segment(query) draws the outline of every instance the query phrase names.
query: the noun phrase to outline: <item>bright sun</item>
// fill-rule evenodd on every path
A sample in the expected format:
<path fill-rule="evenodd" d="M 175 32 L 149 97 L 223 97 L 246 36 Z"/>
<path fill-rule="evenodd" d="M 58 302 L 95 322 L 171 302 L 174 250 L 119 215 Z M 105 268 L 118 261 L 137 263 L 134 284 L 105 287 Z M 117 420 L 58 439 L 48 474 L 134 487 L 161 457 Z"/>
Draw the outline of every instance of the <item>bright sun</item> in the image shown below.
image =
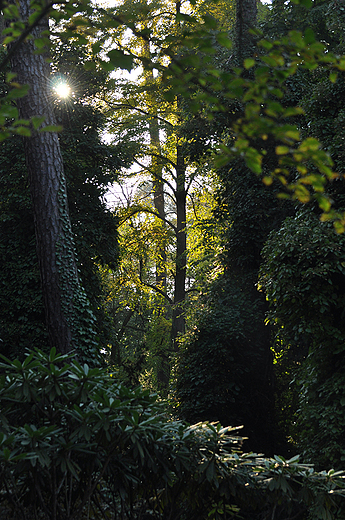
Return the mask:
<path fill-rule="evenodd" d="M 54 89 L 57 95 L 61 98 L 65 99 L 70 96 L 71 92 L 71 88 L 70 87 L 67 83 L 62 82 L 57 85 L 56 85 Z"/>

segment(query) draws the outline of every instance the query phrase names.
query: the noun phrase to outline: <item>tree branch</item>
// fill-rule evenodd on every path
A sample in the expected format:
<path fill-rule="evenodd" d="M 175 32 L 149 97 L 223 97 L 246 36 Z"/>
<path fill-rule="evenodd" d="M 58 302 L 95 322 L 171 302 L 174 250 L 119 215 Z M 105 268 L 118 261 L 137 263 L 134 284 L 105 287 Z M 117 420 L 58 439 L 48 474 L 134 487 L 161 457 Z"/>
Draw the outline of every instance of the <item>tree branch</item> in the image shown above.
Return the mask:
<path fill-rule="evenodd" d="M 147 171 L 154 177 L 155 177 L 163 182 L 172 190 L 175 195 L 176 191 L 169 181 L 168 181 L 162 177 L 161 177 L 151 170 L 149 166 L 145 166 L 140 163 L 137 159 L 133 159 L 135 163 L 137 163 L 142 169 Z M 167 162 L 172 162 L 168 160 L 167 158 Z"/>
<path fill-rule="evenodd" d="M 160 294 L 171 304 L 173 304 L 173 300 L 162 290 L 158 287 L 154 285 L 150 284 L 146 282 L 142 282 L 142 284 L 146 286 L 151 288 Z"/>
<path fill-rule="evenodd" d="M 131 210 L 131 211 L 125 218 L 121 219 L 120 226 L 129 219 L 133 216 L 139 213 L 146 213 L 151 214 L 163 221 L 172 228 L 175 234 L 177 234 L 177 228 L 170 221 L 165 218 L 161 217 L 157 212 L 148 208 L 140 207 L 136 207 Z"/>
<path fill-rule="evenodd" d="M 151 114 L 147 111 L 143 109 L 139 108 L 128 103 L 113 104 L 107 101 L 105 101 L 110 108 L 114 110 L 127 109 L 133 110 L 137 111 L 154 119 L 156 119 L 163 122 L 168 125 L 170 125 L 174 129 L 174 125 L 165 119 L 157 115 Z"/>

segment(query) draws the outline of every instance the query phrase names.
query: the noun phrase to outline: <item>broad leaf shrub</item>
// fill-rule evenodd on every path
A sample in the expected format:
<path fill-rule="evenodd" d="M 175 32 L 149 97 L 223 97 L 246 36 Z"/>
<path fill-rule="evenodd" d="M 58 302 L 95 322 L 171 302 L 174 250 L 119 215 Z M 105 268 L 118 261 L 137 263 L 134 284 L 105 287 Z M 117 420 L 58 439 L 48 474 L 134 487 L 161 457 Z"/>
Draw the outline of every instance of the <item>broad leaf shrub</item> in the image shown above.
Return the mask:
<path fill-rule="evenodd" d="M 53 349 L 48 356 L 39 351 L 29 353 L 23 362 L 4 360 L 0 365 L 0 518 L 72 520 L 92 518 L 185 520 L 243 518 L 286 518 L 297 510 L 306 517 L 309 511 L 315 518 L 330 519 L 341 514 L 340 501 L 345 495 L 342 473 L 316 473 L 311 466 L 301 465 L 297 458 L 286 461 L 280 457 L 265 459 L 252 454 L 241 454 L 237 451 L 240 438 L 233 435 L 233 429 L 205 423 L 190 426 L 169 419 L 164 412 L 163 405 L 141 388 L 129 390 L 98 368 L 93 369 L 58 354 Z"/>

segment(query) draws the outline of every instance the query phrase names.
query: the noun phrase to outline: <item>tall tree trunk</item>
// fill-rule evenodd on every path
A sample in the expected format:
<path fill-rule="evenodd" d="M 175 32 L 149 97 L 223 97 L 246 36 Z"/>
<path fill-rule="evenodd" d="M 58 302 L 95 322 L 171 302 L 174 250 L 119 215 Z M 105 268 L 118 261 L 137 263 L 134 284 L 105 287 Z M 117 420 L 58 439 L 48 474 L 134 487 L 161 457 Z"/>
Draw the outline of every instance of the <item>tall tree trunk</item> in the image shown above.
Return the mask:
<path fill-rule="evenodd" d="M 178 336 L 185 332 L 185 314 L 184 304 L 186 296 L 185 281 L 186 283 L 187 245 L 186 222 L 186 189 L 185 185 L 186 177 L 186 170 L 185 163 L 181 146 L 177 144 L 176 188 L 175 194 L 177 218 L 176 255 L 175 289 L 174 290 L 174 302 L 172 318 L 172 339 L 175 352 L 178 348 Z"/>
<path fill-rule="evenodd" d="M 2 34 L 2 30 L 3 31 L 5 27 L 4 16 L 1 10 L 0 11 L 0 45 L 2 46 L 4 38 Z M 1 0 L 0 1 L 0 10 L 2 7 Z"/>
<path fill-rule="evenodd" d="M 165 220 L 166 217 L 165 208 L 163 171 L 161 155 L 161 143 L 160 141 L 156 91 L 157 83 L 154 76 L 152 68 L 144 72 L 147 100 L 147 109 L 150 115 L 148 120 L 149 128 L 151 159 L 151 163 L 150 167 L 152 175 L 154 206 L 157 213 L 160 219 L 160 224 L 164 231 L 166 227 Z M 168 392 L 169 381 L 170 377 L 170 364 L 169 353 L 164 348 L 165 341 L 162 336 L 161 341 L 162 348 L 157 353 L 159 360 L 159 364 L 156 375 L 157 379 L 157 385 L 162 395 L 166 396 Z M 166 259 L 167 260 L 165 240 L 158 246 L 158 259 L 156 263 L 155 283 L 158 288 L 166 294 L 167 286 Z M 150 44 L 148 40 L 144 40 L 142 46 L 143 55 L 151 61 Z M 164 301 L 161 311 L 165 316 L 167 313 L 166 301 Z"/>
<path fill-rule="evenodd" d="M 153 103 L 153 113 L 149 120 L 150 143 L 152 152 L 151 167 L 153 174 L 153 184 L 154 206 L 161 220 L 162 227 L 165 228 L 165 217 L 164 184 L 162 177 L 162 165 L 160 157 L 161 153 L 161 148 L 159 136 L 159 126 L 157 116 L 157 111 Z M 166 274 L 166 252 L 165 245 L 164 243 L 160 245 L 158 253 L 159 259 L 156 265 L 156 285 L 165 292 L 167 287 Z"/>
<path fill-rule="evenodd" d="M 228 250 L 232 264 L 230 273 L 231 277 L 254 308 L 258 319 L 253 332 L 247 331 L 247 337 L 251 339 L 255 362 L 249 367 L 248 378 L 253 386 L 249 386 L 243 391 L 248 393 L 248 401 L 251 405 L 251 410 L 245 418 L 245 433 L 249 438 L 245 449 L 261 451 L 272 455 L 275 449 L 276 427 L 274 416 L 273 369 L 273 362 L 271 348 L 271 331 L 265 324 L 267 305 L 262 293 L 257 292 L 258 270 L 261 262 L 260 249 L 254 227 L 258 224 L 262 233 L 262 223 L 256 224 L 253 219 L 253 232 L 252 242 L 247 240 L 245 248 L 247 249 L 246 260 L 240 264 L 235 260 L 238 253 L 233 245 L 229 244 Z M 237 0 L 236 23 L 236 47 L 238 63 L 241 67 L 246 57 L 252 57 L 255 51 L 255 35 L 250 34 L 250 29 L 255 28 L 257 13 L 257 0 Z M 252 178 L 253 186 L 251 197 L 255 197 L 255 190 L 260 190 L 260 184 L 254 191 L 254 187 L 257 182 L 255 175 L 249 172 L 243 161 L 238 161 L 233 167 L 231 173 L 233 180 L 229 187 L 230 193 L 228 205 L 237 204 L 242 195 L 242 205 L 249 193 L 242 186 L 247 186 L 245 178 Z M 237 223 L 235 218 L 231 227 L 233 233 L 232 237 L 236 236 L 236 226 L 241 226 L 241 219 Z M 244 70 L 243 76 L 253 78 L 254 70 Z M 255 387 L 255 394 L 248 391 Z M 236 197 L 231 196 L 236 192 Z M 266 421 L 261 421 L 264 416 Z M 258 191 L 258 201 L 260 196 Z M 242 355 L 239 351 L 238 356 Z"/>
<path fill-rule="evenodd" d="M 161 156 L 161 146 L 159 132 L 159 128 L 157 104 L 157 98 L 155 94 L 157 83 L 154 77 L 153 71 L 151 68 L 144 73 L 147 99 L 147 109 L 150 115 L 148 120 L 149 128 L 151 155 L 151 165 L 153 188 L 154 206 L 161 220 L 161 224 L 165 229 L 165 206 L 164 193 L 163 170 Z M 156 285 L 165 292 L 167 284 L 166 279 L 166 252 L 165 245 L 161 244 L 158 252 L 159 260 L 156 264 Z M 142 55 L 151 61 L 150 42 L 145 39 L 142 44 Z M 142 29 L 146 28 L 143 23 Z"/>
<path fill-rule="evenodd" d="M 56 348 L 58 352 L 66 353 L 78 345 L 77 336 L 73 332 L 80 322 L 80 315 L 85 309 L 85 298 L 79 283 L 67 200 L 66 185 L 58 136 L 56 132 L 41 132 L 33 129 L 31 137 L 24 138 L 24 147 L 34 214 L 37 254 L 38 255 L 42 289 L 50 346 Z M 30 87 L 28 95 L 18 100 L 18 105 L 21 119 L 29 119 L 34 116 L 45 116 L 45 125 L 55 124 L 51 95 L 49 97 L 49 84 L 50 70 L 46 55 L 35 53 L 34 38 L 24 42 L 11 60 L 12 69 L 17 75 L 17 81 Z M 30 12 L 30 0 L 19 0 L 20 13 L 23 20 L 27 22 Z M 49 29 L 47 19 L 43 19 L 33 32 L 33 37 L 38 38 Z"/>
<path fill-rule="evenodd" d="M 183 151 L 178 134 L 177 133 L 176 146 L 176 185 L 175 196 L 177 221 L 176 226 L 177 230 L 176 241 L 176 257 L 174 299 L 172 318 L 172 341 L 174 350 L 177 351 L 179 346 L 178 336 L 185 333 L 185 310 L 184 306 L 186 297 L 186 290 L 185 286 L 186 282 L 187 250 L 186 211 L 186 199 L 187 195 L 186 186 L 186 169 Z M 176 15 L 179 15 L 181 11 L 181 1 L 177 0 L 175 4 Z M 181 113 L 181 103 L 178 95 L 176 102 L 177 108 L 177 113 Z M 180 23 L 178 20 L 176 28 L 180 29 Z"/>

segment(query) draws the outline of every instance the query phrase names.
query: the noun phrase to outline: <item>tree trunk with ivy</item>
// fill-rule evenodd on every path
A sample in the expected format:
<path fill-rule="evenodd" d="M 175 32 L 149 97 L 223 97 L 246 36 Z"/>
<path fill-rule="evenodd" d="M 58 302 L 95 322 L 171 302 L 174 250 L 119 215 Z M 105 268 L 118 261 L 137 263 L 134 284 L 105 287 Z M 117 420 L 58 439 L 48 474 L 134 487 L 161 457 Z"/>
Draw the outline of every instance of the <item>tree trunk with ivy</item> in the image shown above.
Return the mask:
<path fill-rule="evenodd" d="M 18 74 L 16 79 L 19 83 L 29 85 L 29 93 L 17 101 L 21 119 L 29 120 L 33 117 L 43 117 L 44 121 L 40 129 L 31 128 L 31 135 L 24 137 L 24 148 L 34 216 L 37 252 L 39 263 L 41 282 L 50 347 L 55 347 L 58 352 L 66 353 L 82 344 L 85 333 L 82 322 L 83 316 L 90 325 L 86 342 L 92 344 L 92 316 L 88 308 L 88 303 L 79 282 L 67 201 L 66 184 L 58 136 L 56 132 L 41 131 L 45 125 L 55 125 L 52 97 L 50 91 L 50 69 L 46 54 L 42 53 L 35 53 L 34 39 L 41 38 L 48 29 L 48 19 L 43 19 L 33 31 L 33 38 L 25 41 L 11 59 L 12 72 Z M 22 19 L 27 21 L 30 13 L 30 0 L 20 0 L 19 8 Z"/>

